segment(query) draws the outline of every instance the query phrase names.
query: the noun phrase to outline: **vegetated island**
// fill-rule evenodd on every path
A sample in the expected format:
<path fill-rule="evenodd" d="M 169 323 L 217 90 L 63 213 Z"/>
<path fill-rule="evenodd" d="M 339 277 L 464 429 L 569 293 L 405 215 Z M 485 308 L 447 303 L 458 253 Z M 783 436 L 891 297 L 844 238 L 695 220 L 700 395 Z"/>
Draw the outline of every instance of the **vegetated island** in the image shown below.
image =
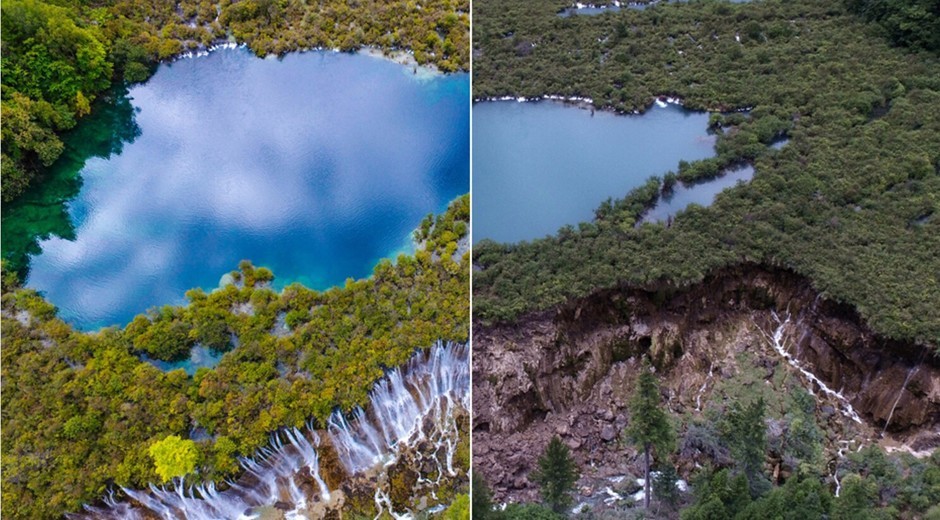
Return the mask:
<path fill-rule="evenodd" d="M 154 72 L 156 63 L 232 41 L 244 43 L 259 56 L 320 48 L 353 51 L 365 47 L 376 47 L 384 52 L 409 51 L 418 64 L 433 65 L 445 72 L 469 70 L 469 1 L 442 0 L 417 3 L 404 1 L 352 3 L 341 1 L 316 2 L 257 0 L 190 1 L 145 3 L 135 0 L 81 3 L 34 0 L 9 0 L 2 7 L 2 148 L 2 199 L 6 203 L 20 196 L 33 182 L 41 182 L 43 171 L 62 154 L 64 146 L 59 136 L 92 110 L 92 101 L 116 82 L 143 82 Z"/>
<path fill-rule="evenodd" d="M 516 244 L 479 243 L 474 245 L 474 466 L 474 517 L 482 519 L 545 518 L 934 518 L 940 498 L 940 384 L 940 75 L 938 14 L 930 2 L 690 1 L 604 11 L 600 14 L 559 16 L 570 2 L 478 1 L 474 3 L 474 98 L 567 99 L 625 113 L 645 110 L 658 96 L 679 98 L 687 108 L 711 111 L 717 157 L 685 164 L 620 198 L 600 203 L 592 221 L 563 227 L 555 236 Z M 692 206 L 664 224 L 642 223 L 643 215 L 677 183 L 709 178 L 740 162 L 754 165 L 754 179 L 719 195 L 709 208 Z M 497 509 L 491 500 L 517 502 Z"/>
<path fill-rule="evenodd" d="M 274 273 L 244 261 L 232 275 L 233 282 L 209 293 L 196 289 L 187 292 L 188 304 L 150 310 L 122 329 L 107 328 L 95 333 L 79 333 L 56 317 L 56 309 L 33 290 L 21 287 L 14 273 L 4 270 L 2 307 L 3 515 L 12 518 L 55 518 L 100 499 L 115 485 L 139 489 L 165 480 L 154 466 L 151 447 L 169 437 L 195 438 L 195 474 L 187 475 L 187 484 L 210 481 L 219 483 L 242 472 L 237 457 L 250 455 L 269 442 L 269 434 L 282 427 L 302 427 L 309 419 L 323 427 L 334 408 L 347 411 L 366 402 L 370 388 L 390 368 L 400 366 L 419 348 L 428 348 L 441 339 L 459 342 L 469 341 L 469 194 L 453 201 L 443 215 L 427 217 L 416 231 L 417 253 L 379 262 L 371 277 L 320 292 L 293 283 L 277 294 L 269 285 Z M 214 369 L 200 368 L 191 378 L 181 369 L 165 373 L 141 359 L 181 360 L 197 345 L 228 353 Z M 346 502 L 346 512 L 368 514 L 375 506 L 372 496 Z M 466 475 L 469 468 L 469 446 L 458 449 L 455 464 Z M 393 496 L 409 496 L 408 478 L 392 479 Z M 339 461 L 326 456 L 320 466 L 329 474 L 329 465 Z M 441 501 L 460 489 L 438 490 Z"/>

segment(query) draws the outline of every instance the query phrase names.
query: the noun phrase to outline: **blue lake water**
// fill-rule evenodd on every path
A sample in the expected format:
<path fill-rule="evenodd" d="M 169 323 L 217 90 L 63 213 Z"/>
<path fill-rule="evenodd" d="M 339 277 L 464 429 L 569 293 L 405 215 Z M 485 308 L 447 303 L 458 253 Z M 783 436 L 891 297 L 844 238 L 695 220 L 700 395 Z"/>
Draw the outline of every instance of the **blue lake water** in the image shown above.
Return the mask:
<path fill-rule="evenodd" d="M 320 289 L 343 283 L 347 277 L 367 277 L 378 260 L 411 249 L 410 233 L 427 213 L 444 211 L 449 201 L 469 190 L 469 78 L 467 74 L 432 75 L 368 55 L 325 52 L 290 54 L 281 59 L 258 59 L 244 49 L 223 49 L 205 56 L 162 65 L 150 81 L 129 89 L 131 128 L 123 143 L 78 162 L 79 176 L 66 183 L 79 193 L 62 196 L 55 216 L 42 215 L 43 194 L 33 194 L 17 208 L 4 209 L 4 230 L 37 225 L 42 219 L 67 220 L 69 231 L 39 231 L 33 241 L 27 286 L 43 291 L 64 318 L 84 330 L 128 322 L 135 315 L 157 305 L 182 302 L 184 291 L 194 287 L 211 289 L 244 258 L 275 271 L 276 288 L 295 281 Z M 109 114 L 109 106 L 128 102 L 118 94 L 98 111 Z"/>
<path fill-rule="evenodd" d="M 649 222 L 665 222 L 692 203 L 704 206 L 710 205 L 718 194 L 725 189 L 736 186 L 738 183 L 750 181 L 754 173 L 754 167 L 747 165 L 725 171 L 721 177 L 693 184 L 687 186 L 677 182 L 671 193 L 663 194 L 656 206 L 645 214 L 643 220 Z"/>
<path fill-rule="evenodd" d="M 659 176 L 677 168 L 680 160 L 692 161 L 714 156 L 715 137 L 707 133 L 708 113 L 690 111 L 671 104 L 664 107 L 655 105 L 642 115 L 623 115 L 577 108 L 559 103 L 545 101 L 533 103 L 503 102 L 481 102 L 473 106 L 473 237 L 475 242 L 485 238 L 503 242 L 528 240 L 553 234 L 562 226 L 592 220 L 595 209 L 608 197 L 621 198 L 654 175 Z M 676 205 L 670 211 L 681 209 L 679 202 L 711 203 L 714 193 L 676 188 Z"/>

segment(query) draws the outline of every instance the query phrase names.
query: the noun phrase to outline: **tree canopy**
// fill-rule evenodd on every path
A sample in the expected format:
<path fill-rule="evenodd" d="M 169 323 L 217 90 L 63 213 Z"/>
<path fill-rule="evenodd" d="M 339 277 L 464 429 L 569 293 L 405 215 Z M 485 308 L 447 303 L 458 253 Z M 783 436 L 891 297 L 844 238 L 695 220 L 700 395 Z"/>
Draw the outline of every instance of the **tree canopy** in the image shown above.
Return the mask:
<path fill-rule="evenodd" d="M 198 457 L 196 446 L 192 440 L 184 439 L 177 435 L 170 435 L 161 440 L 156 442 L 149 447 L 148 452 L 154 462 L 156 474 L 164 481 L 168 481 L 174 478 L 184 476 L 190 473 L 195 469 Z"/>

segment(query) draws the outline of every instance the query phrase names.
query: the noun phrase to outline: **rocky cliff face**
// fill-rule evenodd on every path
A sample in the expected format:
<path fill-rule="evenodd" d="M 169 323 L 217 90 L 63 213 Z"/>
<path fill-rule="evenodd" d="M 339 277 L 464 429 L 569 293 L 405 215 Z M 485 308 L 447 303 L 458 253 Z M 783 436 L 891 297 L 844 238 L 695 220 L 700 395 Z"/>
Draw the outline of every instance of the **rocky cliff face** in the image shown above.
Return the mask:
<path fill-rule="evenodd" d="M 940 444 L 940 362 L 934 345 L 911 345 L 874 335 L 853 310 L 819 297 L 806 279 L 785 270 L 746 265 L 716 273 L 698 285 L 685 289 L 642 290 L 631 288 L 605 290 L 548 313 L 527 316 L 513 324 L 490 327 L 475 324 L 473 370 L 474 464 L 489 481 L 498 500 L 536 499 L 536 487 L 526 479 L 544 445 L 556 433 L 568 444 L 582 468 L 582 495 L 596 494 L 600 481 L 625 475 L 636 462 L 636 452 L 619 438 L 629 420 L 628 401 L 642 356 L 649 355 L 658 373 L 666 404 L 674 416 L 694 417 L 709 405 L 720 408 L 728 387 L 743 392 L 786 392 L 782 381 L 801 385 L 817 397 L 816 419 L 826 434 L 826 444 L 833 455 L 840 444 L 877 442 L 885 430 L 895 445 L 911 451 L 929 450 Z"/>

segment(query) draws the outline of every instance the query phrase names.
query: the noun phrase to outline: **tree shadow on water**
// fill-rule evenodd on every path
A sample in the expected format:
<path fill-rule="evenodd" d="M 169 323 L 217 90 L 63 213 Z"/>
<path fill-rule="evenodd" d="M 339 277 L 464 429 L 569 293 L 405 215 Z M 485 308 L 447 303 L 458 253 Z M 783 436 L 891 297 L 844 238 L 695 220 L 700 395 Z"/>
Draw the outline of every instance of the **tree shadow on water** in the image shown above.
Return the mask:
<path fill-rule="evenodd" d="M 81 174 L 87 160 L 97 157 L 105 159 L 122 153 L 124 144 L 132 142 L 142 133 L 135 119 L 136 113 L 126 86 L 118 86 L 101 95 L 95 103 L 91 114 L 86 117 L 72 130 L 63 136 L 65 150 L 58 160 L 44 172 L 42 179 L 16 200 L 2 207 L 2 256 L 8 268 L 17 272 L 21 280 L 26 278 L 30 257 L 41 253 L 40 242 L 56 236 L 70 241 L 76 238 L 75 225 L 69 211 L 69 204 L 78 194 L 83 184 Z"/>

